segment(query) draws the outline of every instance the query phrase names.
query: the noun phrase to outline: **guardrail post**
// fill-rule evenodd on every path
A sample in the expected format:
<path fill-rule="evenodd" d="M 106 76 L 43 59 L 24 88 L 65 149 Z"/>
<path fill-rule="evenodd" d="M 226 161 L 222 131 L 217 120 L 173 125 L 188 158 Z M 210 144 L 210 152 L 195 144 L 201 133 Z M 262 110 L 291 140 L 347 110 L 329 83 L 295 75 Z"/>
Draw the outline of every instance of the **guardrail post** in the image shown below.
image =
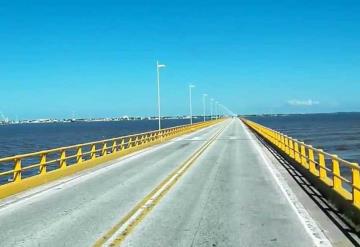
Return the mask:
<path fill-rule="evenodd" d="M 299 146 L 297 142 L 297 140 L 295 140 L 294 143 L 294 151 L 295 161 L 301 164 L 300 152 L 299 151 Z"/>
<path fill-rule="evenodd" d="M 304 143 L 301 143 L 300 151 L 301 153 L 301 163 L 304 167 L 308 169 L 308 160 L 307 160 L 308 158 L 306 154 L 306 149 Z"/>
<path fill-rule="evenodd" d="M 280 150 L 283 150 L 282 135 L 279 131 L 278 136 L 279 146 L 278 146 Z"/>
<path fill-rule="evenodd" d="M 282 133 L 280 137 L 281 146 L 281 150 L 285 152 L 285 141 L 284 136 Z"/>
<path fill-rule="evenodd" d="M 96 144 L 92 144 L 90 152 L 90 155 L 91 159 L 95 159 L 96 157 Z"/>
<path fill-rule="evenodd" d="M 283 137 L 282 133 L 279 132 L 279 146 L 280 150 L 283 150 Z"/>
<path fill-rule="evenodd" d="M 123 151 L 121 150 L 125 149 L 125 141 L 124 137 L 121 141 L 119 148 L 119 151 Z"/>
<path fill-rule="evenodd" d="M 117 141 L 115 140 L 114 139 L 112 147 L 111 152 L 114 153 L 117 151 Z"/>
<path fill-rule="evenodd" d="M 278 133 L 274 132 L 272 134 L 273 138 L 273 141 L 274 145 L 278 147 L 279 146 L 277 134 Z"/>
<path fill-rule="evenodd" d="M 295 157 L 294 153 L 294 149 L 293 140 L 291 139 L 289 139 L 289 145 L 290 157 L 294 159 Z"/>
<path fill-rule="evenodd" d="M 146 135 L 142 135 L 140 139 L 140 145 L 143 145 L 144 143 L 144 136 Z"/>
<path fill-rule="evenodd" d="M 332 155 L 333 173 L 333 186 L 334 190 L 339 191 L 337 192 L 341 191 L 342 187 L 342 180 L 340 178 L 340 172 L 339 161 L 337 159 L 337 155 Z"/>
<path fill-rule="evenodd" d="M 149 139 L 150 134 L 146 134 L 142 137 L 144 137 L 143 140 L 143 144 L 147 144 Z"/>
<path fill-rule="evenodd" d="M 355 163 L 354 163 L 359 169 L 352 168 L 352 191 L 353 203 L 356 207 L 360 208 L 360 170 L 359 164 Z"/>
<path fill-rule="evenodd" d="M 269 130 L 270 139 L 271 137 L 271 142 L 276 146 L 277 146 L 276 133 L 272 131 L 270 132 Z"/>
<path fill-rule="evenodd" d="M 77 163 L 81 163 L 83 161 L 82 152 L 82 147 L 78 147 L 77 151 L 76 158 Z"/>
<path fill-rule="evenodd" d="M 323 150 L 320 149 L 319 151 L 320 151 L 318 155 L 319 159 L 319 176 L 322 181 L 327 181 L 327 177 L 326 164 L 325 157 L 323 153 L 322 154 Z"/>
<path fill-rule="evenodd" d="M 101 155 L 103 156 L 107 155 L 107 145 L 105 141 L 103 144 Z"/>
<path fill-rule="evenodd" d="M 273 138 L 273 133 L 268 130 L 264 128 L 264 131 L 267 137 L 271 142 L 275 144 Z"/>
<path fill-rule="evenodd" d="M 13 181 L 14 182 L 18 182 L 22 180 L 22 176 L 21 172 L 22 173 L 21 169 L 22 169 L 21 159 L 17 158 L 13 161 L 15 162 L 14 166 Z"/>
<path fill-rule="evenodd" d="M 133 142 L 131 137 L 128 139 L 128 143 L 127 148 L 128 149 L 132 148 L 133 144 L 132 142 Z"/>
<path fill-rule="evenodd" d="M 42 153 L 40 158 L 40 162 L 39 171 L 40 175 L 45 174 L 46 172 L 46 160 L 47 156 L 46 153 Z"/>
<path fill-rule="evenodd" d="M 162 142 L 164 137 L 163 136 L 163 131 L 160 131 L 158 134 L 159 139 L 160 137 L 160 142 Z"/>
<path fill-rule="evenodd" d="M 285 153 L 289 156 L 290 156 L 289 141 L 288 137 L 285 135 L 284 137 L 285 149 Z"/>
<path fill-rule="evenodd" d="M 310 173 L 315 174 L 313 175 L 317 175 L 316 172 L 315 162 L 314 153 L 314 149 L 313 151 L 312 146 L 309 146 L 308 150 L 309 158 L 309 169 Z"/>
<path fill-rule="evenodd" d="M 66 161 L 66 151 L 64 150 L 62 150 L 60 156 L 60 169 L 62 169 L 66 167 L 67 166 Z"/>
<path fill-rule="evenodd" d="M 265 129 L 265 133 L 267 134 L 269 140 L 274 144 L 275 144 L 275 142 L 273 134 L 271 131 Z"/>
<path fill-rule="evenodd" d="M 321 149 L 319 149 L 320 153 L 319 151 L 319 174 L 317 174 L 317 171 L 315 166 L 314 169 L 314 174 L 319 176 L 322 181 L 326 181 L 327 176 L 326 173 L 326 163 L 325 156 L 322 152 L 324 151 Z"/>
<path fill-rule="evenodd" d="M 134 142 L 134 147 L 136 148 L 139 144 L 139 140 L 138 136 L 136 136 Z"/>
<path fill-rule="evenodd" d="M 277 132 L 275 132 L 277 145 L 278 148 L 281 148 L 281 138 L 279 133 Z"/>

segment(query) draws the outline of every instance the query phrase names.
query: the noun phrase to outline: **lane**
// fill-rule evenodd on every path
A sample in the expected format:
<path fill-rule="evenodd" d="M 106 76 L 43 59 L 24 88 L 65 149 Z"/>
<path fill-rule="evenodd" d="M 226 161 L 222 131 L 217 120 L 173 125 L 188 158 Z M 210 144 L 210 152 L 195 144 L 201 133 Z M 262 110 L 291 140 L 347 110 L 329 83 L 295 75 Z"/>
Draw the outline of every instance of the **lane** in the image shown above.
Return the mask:
<path fill-rule="evenodd" d="M 189 157 L 185 162 L 180 165 L 170 174 L 160 184 L 138 203 L 136 205 L 129 213 L 120 217 L 118 223 L 112 228 L 107 231 L 105 235 L 100 238 L 94 245 L 94 247 L 109 246 L 119 246 L 124 239 L 132 232 L 132 229 L 136 228 L 137 224 L 141 222 L 146 216 L 161 200 L 167 193 L 186 172 L 202 154 L 216 139 L 221 133 L 227 125 L 222 128 Z"/>
<path fill-rule="evenodd" d="M 11 205 L 0 208 L 0 240 L 1 246 L 89 246 L 108 229 L 113 225 L 120 215 L 126 214 L 132 207 L 148 193 L 174 169 L 183 162 L 198 148 L 226 123 L 225 122 L 183 137 L 177 138 L 169 143 L 151 149 L 131 158 L 119 161 L 110 166 L 95 171 L 90 175 L 58 186 L 48 191 Z"/>
<path fill-rule="evenodd" d="M 239 120 L 233 120 L 231 124 L 196 162 L 193 166 L 157 206 L 124 241 L 122 246 L 241 246 L 314 246 L 313 240 L 306 230 L 289 202 L 284 196 L 280 188 L 254 147 Z"/>

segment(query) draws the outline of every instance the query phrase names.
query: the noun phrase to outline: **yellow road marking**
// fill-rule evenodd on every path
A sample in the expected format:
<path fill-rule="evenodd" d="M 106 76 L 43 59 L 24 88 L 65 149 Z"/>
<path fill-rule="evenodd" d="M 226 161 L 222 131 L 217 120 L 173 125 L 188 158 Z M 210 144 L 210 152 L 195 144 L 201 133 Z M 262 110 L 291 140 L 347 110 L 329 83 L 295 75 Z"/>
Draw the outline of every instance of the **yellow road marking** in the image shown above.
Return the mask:
<path fill-rule="evenodd" d="M 203 145 L 188 159 L 173 172 L 164 180 L 153 190 L 146 196 L 128 213 L 116 224 L 109 230 L 100 238 L 95 242 L 94 247 L 104 246 L 105 244 L 108 246 L 119 246 L 122 242 L 130 233 L 145 217 L 154 207 L 160 200 L 186 171 L 215 140 L 221 133 L 225 129 L 225 125 L 208 141 Z"/>

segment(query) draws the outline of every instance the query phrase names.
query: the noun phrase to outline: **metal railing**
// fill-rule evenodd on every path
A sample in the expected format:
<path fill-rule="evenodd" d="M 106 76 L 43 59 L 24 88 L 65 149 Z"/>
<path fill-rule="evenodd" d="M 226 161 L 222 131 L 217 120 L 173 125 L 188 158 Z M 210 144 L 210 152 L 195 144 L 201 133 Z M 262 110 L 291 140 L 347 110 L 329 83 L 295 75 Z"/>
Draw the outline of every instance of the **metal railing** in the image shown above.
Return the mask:
<path fill-rule="evenodd" d="M 315 148 L 302 142 L 288 136 L 280 132 L 271 129 L 254 122 L 246 119 L 242 119 L 243 122 L 265 139 L 274 145 L 294 161 L 309 171 L 313 176 L 317 177 L 320 181 L 340 195 L 344 199 L 350 201 L 356 208 L 360 209 L 360 168 L 358 164 L 350 162 L 340 158 L 336 155 L 328 153 L 320 149 Z"/>
<path fill-rule="evenodd" d="M 212 121 L 202 122 L 191 125 L 185 125 L 154 131 L 130 135 L 114 138 L 98 141 L 63 147 L 9 157 L 4 158 L 0 158 L 0 199 L 23 190 L 73 173 L 77 171 L 89 168 L 106 161 L 120 157 L 135 151 L 196 130 L 215 124 L 222 120 L 214 120 Z M 32 180 L 23 186 L 19 186 L 23 183 Z M 55 172 L 58 175 L 54 176 Z"/>

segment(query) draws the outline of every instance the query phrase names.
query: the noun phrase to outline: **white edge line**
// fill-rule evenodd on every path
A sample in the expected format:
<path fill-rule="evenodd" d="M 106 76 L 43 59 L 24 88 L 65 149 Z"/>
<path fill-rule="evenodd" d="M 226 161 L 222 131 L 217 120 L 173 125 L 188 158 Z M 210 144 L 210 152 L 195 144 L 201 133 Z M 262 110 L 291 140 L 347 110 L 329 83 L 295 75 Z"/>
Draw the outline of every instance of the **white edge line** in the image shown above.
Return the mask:
<path fill-rule="evenodd" d="M 316 246 L 323 247 L 328 247 L 332 246 L 332 245 L 328 238 L 324 234 L 318 225 L 315 221 L 310 215 L 291 189 L 279 171 L 275 168 L 273 164 L 260 147 L 260 144 L 254 140 L 250 133 L 248 129 L 240 119 L 239 120 L 251 142 L 255 148 L 266 165 L 266 166 L 274 178 L 279 187 L 283 193 L 285 197 L 300 220 L 300 221 L 311 238 Z"/>

